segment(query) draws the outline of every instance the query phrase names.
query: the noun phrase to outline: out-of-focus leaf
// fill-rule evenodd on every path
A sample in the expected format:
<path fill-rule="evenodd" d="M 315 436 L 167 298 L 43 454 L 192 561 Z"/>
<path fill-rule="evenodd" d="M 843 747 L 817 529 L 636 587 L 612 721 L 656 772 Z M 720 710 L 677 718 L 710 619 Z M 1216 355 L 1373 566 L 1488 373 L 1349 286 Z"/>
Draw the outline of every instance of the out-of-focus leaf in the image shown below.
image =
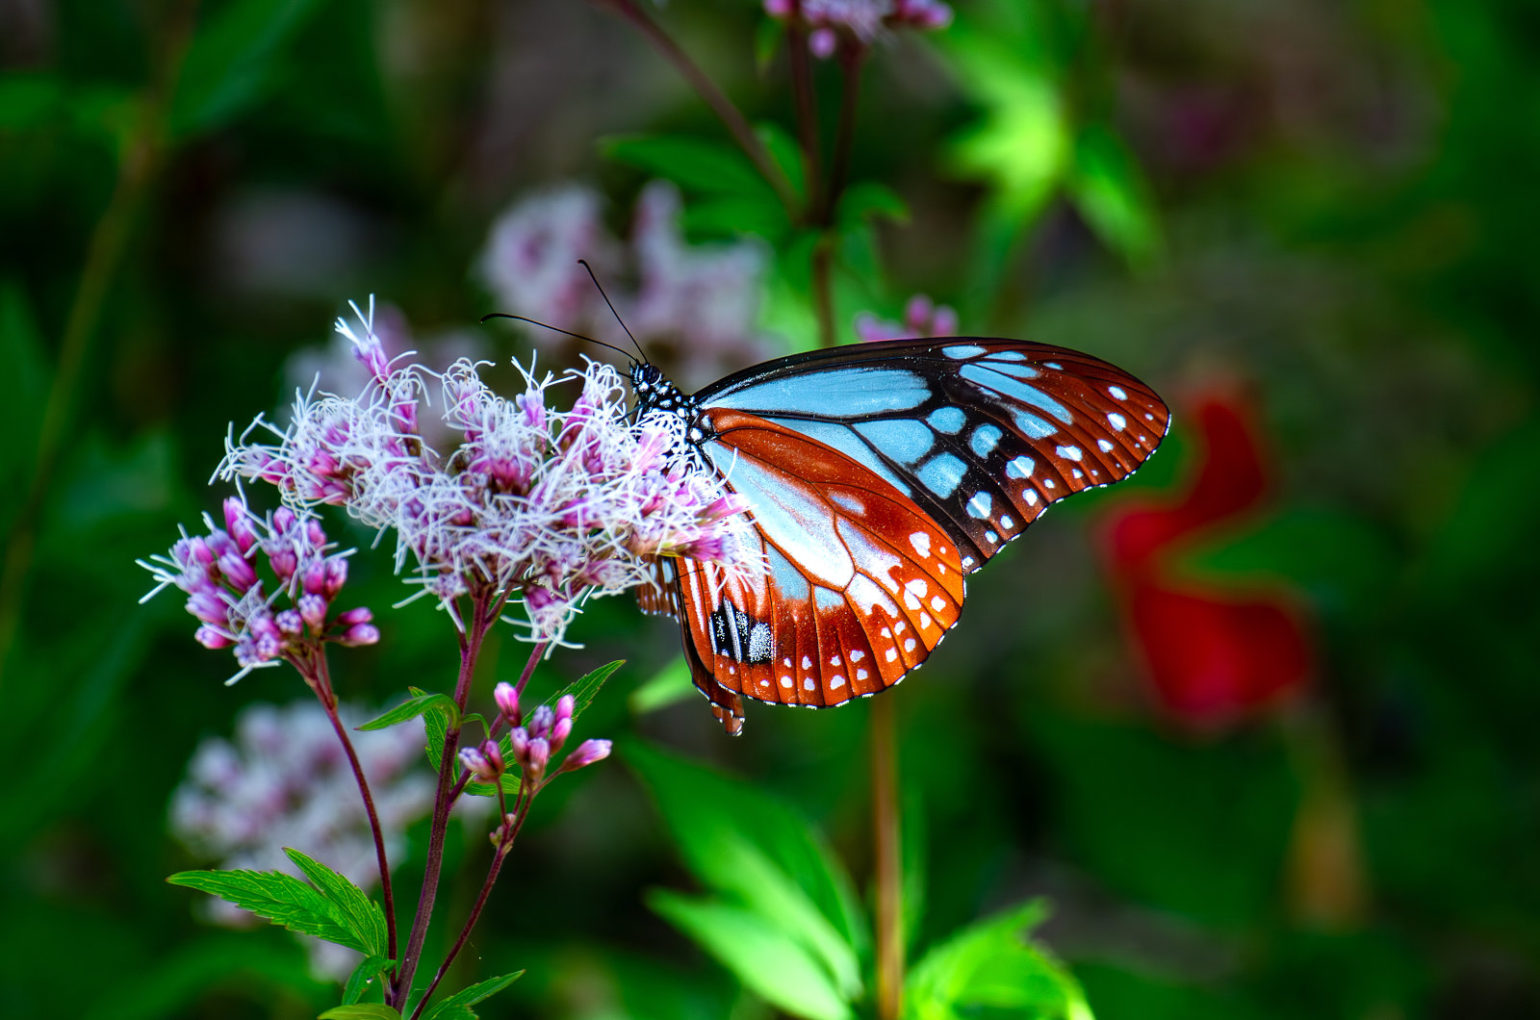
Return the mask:
<path fill-rule="evenodd" d="M 908 207 L 902 198 L 888 186 L 872 181 L 863 181 L 853 184 L 841 194 L 836 212 L 836 218 L 843 225 L 853 225 L 876 219 L 887 219 L 899 223 L 907 223 L 910 214 Z"/>
<path fill-rule="evenodd" d="M 985 180 L 992 189 L 991 205 L 997 214 L 1018 229 L 1041 213 L 1070 163 L 1070 130 L 1050 67 L 1002 46 L 973 36 L 967 44 L 959 43 L 946 47 L 954 71 L 963 79 L 983 109 L 981 120 L 958 133 L 949 147 L 948 160 L 953 170 L 966 178 Z"/>
<path fill-rule="evenodd" d="M 276 871 L 229 870 L 225 871 L 193 871 L 177 873 L 166 878 L 168 883 L 195 889 L 211 894 L 293 931 L 313 936 L 367 953 L 370 949 L 355 934 L 339 909 L 315 888 L 292 876 Z"/>
<path fill-rule="evenodd" d="M 284 43 L 314 10 L 320 0 L 232 0 L 199 24 L 184 60 L 170 109 L 169 124 L 173 138 L 182 139 L 222 127 L 260 97 L 276 72 Z"/>
<path fill-rule="evenodd" d="M 854 1015 L 827 973 L 802 945 L 752 911 L 726 904 L 703 901 L 656 889 L 647 897 L 650 907 L 690 936 L 737 976 L 744 985 L 781 1010 L 810 1020 L 844 1020 Z"/>
<path fill-rule="evenodd" d="M 1073 162 L 1066 184 L 1077 209 L 1104 243 L 1134 265 L 1146 265 L 1158 256 L 1161 246 L 1160 230 L 1147 188 L 1132 156 L 1119 138 L 1106 125 L 1083 126 L 1075 140 Z"/>
<path fill-rule="evenodd" d="M 1200 985 L 1191 980 L 1158 973 L 1145 969 L 1099 961 L 1077 962 L 1075 972 L 1084 987 L 1088 1003 L 1105 1018 L 1137 1016 L 1141 1020 L 1261 1020 L 1263 1015 L 1248 1007 L 1233 991 Z"/>
<path fill-rule="evenodd" d="M 468 1008 L 481 1002 L 507 987 L 523 975 L 523 970 L 485 980 L 472 985 L 430 1006 L 424 1014 L 423 1020 L 448 1020 L 462 1012 L 471 1012 Z"/>
<path fill-rule="evenodd" d="M 931 950 L 913 967 L 905 984 L 905 1020 L 955 1020 L 982 1015 L 1010 1016 L 1026 1020 L 1093 1020 L 1091 1012 L 1077 983 L 1064 967 L 1024 938 L 1027 931 L 1041 921 L 1046 911 L 1040 903 L 1032 902 L 972 925 Z"/>
<path fill-rule="evenodd" d="M 359 730 L 376 730 L 383 729 L 417 717 L 429 712 L 440 712 L 448 721 L 458 718 L 458 709 L 451 697 L 441 693 L 419 693 L 372 720 L 354 727 Z"/>
<path fill-rule="evenodd" d="M 400 1020 L 401 1015 L 397 1010 L 382 1003 L 370 1003 L 368 1004 L 346 1004 L 331 1008 L 318 1015 L 318 1020 Z"/>
<path fill-rule="evenodd" d="M 774 201 L 774 192 L 749 159 L 736 149 L 723 143 L 690 137 L 689 136 L 631 136 L 611 138 L 601 143 L 602 151 L 607 157 L 675 182 L 687 191 L 712 195 L 744 196 L 766 194 Z"/>
<path fill-rule="evenodd" d="M 773 242 L 786 235 L 791 226 L 783 205 L 771 196 L 756 194 L 743 196 L 721 196 L 698 198 L 687 204 L 681 214 L 680 223 L 688 235 L 731 235 L 750 234 Z"/>
<path fill-rule="evenodd" d="M 102 995 L 76 1014 L 84 1020 L 161 1020 L 169 1016 L 196 1015 L 196 1004 L 213 989 L 239 982 L 271 1002 L 305 988 L 309 978 L 304 953 L 296 941 L 286 939 L 268 944 L 246 932 L 234 933 L 206 930 L 198 937 L 157 956 L 152 966 L 132 974 L 130 979 L 100 989 Z M 314 993 L 323 991 L 317 983 Z"/>
<path fill-rule="evenodd" d="M 24 132 L 53 124 L 60 108 L 64 105 L 64 91 L 57 75 L 41 73 L 11 73 L 0 76 L 0 131 Z"/>
<path fill-rule="evenodd" d="M 746 881 L 737 866 L 744 844 L 756 850 L 809 898 L 820 914 L 832 924 L 844 945 L 850 946 L 861 959 L 869 948 L 869 930 L 846 872 L 814 828 L 791 807 L 753 787 L 633 741 L 623 754 L 651 791 L 674 840 L 692 871 L 709 885 L 727 892 L 740 893 Z"/>
<path fill-rule="evenodd" d="M 381 953 L 364 958 L 352 971 L 344 985 L 342 1002 L 346 1005 L 357 1004 L 368 992 L 383 998 L 383 986 L 382 973 L 393 963 Z"/>
<path fill-rule="evenodd" d="M 778 124 L 773 122 L 763 122 L 755 126 L 756 133 L 766 148 L 774 162 L 786 177 L 794 195 L 799 202 L 805 202 L 807 197 L 807 184 L 804 164 L 800 147 L 794 138 Z"/>
<path fill-rule="evenodd" d="M 0 435 L 7 437 L 0 445 L 0 481 L 12 492 L 30 475 L 39 437 L 39 429 L 52 372 L 45 359 L 42 336 L 25 294 L 16 282 L 0 280 L 0 363 L 5 365 L 9 381 L 6 399 L 0 401 Z M 7 508 L 0 512 L 0 522 L 7 520 L 14 511 L 15 501 L 7 501 Z M 5 97 L 0 93 L 0 111 L 5 108 Z"/>
<path fill-rule="evenodd" d="M 295 849 L 284 847 L 284 853 L 290 860 L 336 909 L 337 915 L 342 918 L 358 942 L 356 946 L 367 957 L 384 955 L 387 948 L 387 928 L 382 908 L 371 900 L 361 889 L 344 876 L 318 861 Z"/>
<path fill-rule="evenodd" d="M 682 655 L 676 657 L 632 692 L 628 699 L 631 711 L 636 714 L 642 714 L 686 700 L 695 690 L 688 665 Z"/>

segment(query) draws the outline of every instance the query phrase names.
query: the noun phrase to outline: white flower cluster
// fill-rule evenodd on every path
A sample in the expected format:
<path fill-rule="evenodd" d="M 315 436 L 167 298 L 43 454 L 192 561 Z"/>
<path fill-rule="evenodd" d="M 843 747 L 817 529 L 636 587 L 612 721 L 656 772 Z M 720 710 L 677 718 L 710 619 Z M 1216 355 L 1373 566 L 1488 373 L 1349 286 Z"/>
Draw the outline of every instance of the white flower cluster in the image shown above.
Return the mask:
<path fill-rule="evenodd" d="M 361 329 L 338 323 L 371 371 L 371 382 L 357 398 L 323 393 L 299 398 L 289 427 L 281 430 L 259 417 L 240 439 L 229 439 L 221 475 L 270 481 L 292 505 L 336 504 L 379 532 L 394 531 L 396 568 L 452 609 L 460 596 L 517 596 L 526 608 L 528 640 L 558 643 L 583 600 L 651 582 L 650 556 L 681 556 L 735 565 L 740 554 L 735 537 L 747 526 L 742 499 L 726 494 L 717 478 L 692 457 L 678 417 L 660 415 L 634 425 L 628 418 L 625 385 L 612 367 L 590 362 L 582 372 L 539 377 L 519 365 L 524 391 L 511 400 L 494 393 L 480 378 L 481 364 L 460 360 L 442 374 L 428 372 L 406 358 L 386 359 L 367 315 L 359 314 Z M 418 429 L 419 411 L 433 406 L 436 396 L 439 414 L 458 444 L 442 451 L 426 444 Z M 582 388 L 570 411 L 553 411 L 546 406 L 547 389 L 570 380 Z M 276 437 L 275 444 L 250 441 L 263 430 Z"/>

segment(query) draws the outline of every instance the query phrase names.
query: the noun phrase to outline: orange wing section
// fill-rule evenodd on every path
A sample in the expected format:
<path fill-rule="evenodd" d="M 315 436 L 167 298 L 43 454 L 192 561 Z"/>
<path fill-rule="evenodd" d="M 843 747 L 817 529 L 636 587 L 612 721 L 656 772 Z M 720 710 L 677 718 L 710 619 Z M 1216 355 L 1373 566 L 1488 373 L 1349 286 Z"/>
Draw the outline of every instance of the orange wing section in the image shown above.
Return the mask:
<path fill-rule="evenodd" d="M 824 708 L 886 689 L 923 661 L 957 620 L 965 594 L 960 554 L 944 531 L 887 482 L 842 453 L 754 415 L 715 408 L 703 415 L 702 424 L 718 436 L 704 450 L 730 486 L 750 500 L 759 565 L 735 574 L 716 564 L 678 560 L 680 603 L 697 684 L 717 706 L 719 716 L 737 716 L 734 694 L 768 702 Z"/>

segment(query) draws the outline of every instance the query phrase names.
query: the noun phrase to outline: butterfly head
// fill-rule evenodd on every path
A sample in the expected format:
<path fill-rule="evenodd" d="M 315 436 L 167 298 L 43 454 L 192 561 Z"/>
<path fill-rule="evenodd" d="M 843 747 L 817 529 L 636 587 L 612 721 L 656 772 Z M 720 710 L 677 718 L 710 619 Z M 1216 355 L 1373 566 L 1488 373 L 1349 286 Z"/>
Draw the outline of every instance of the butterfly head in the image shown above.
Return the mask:
<path fill-rule="evenodd" d="M 673 382 L 666 377 L 660 368 L 650 362 L 635 362 L 630 371 L 630 380 L 635 397 L 638 417 L 654 412 L 672 413 L 685 417 L 692 416 L 696 409 L 695 398 L 683 394 Z"/>

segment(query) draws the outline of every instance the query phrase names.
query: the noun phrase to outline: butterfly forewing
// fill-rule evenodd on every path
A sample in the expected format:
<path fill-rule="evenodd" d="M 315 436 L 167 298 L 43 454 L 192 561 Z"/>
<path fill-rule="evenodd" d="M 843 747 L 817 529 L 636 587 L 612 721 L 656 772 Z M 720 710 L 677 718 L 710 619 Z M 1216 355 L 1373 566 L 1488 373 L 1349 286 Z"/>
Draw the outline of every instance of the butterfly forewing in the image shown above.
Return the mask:
<path fill-rule="evenodd" d="M 896 341 L 799 356 L 732 376 L 699 395 L 703 406 L 742 409 L 839 450 L 887 481 L 945 529 L 961 549 L 966 569 L 978 569 L 1050 504 L 1074 492 L 1114 482 L 1130 474 L 1156 448 L 1168 425 L 1168 411 L 1157 396 L 1132 376 L 1096 358 L 1066 349 L 1017 341 L 961 339 Z"/>

